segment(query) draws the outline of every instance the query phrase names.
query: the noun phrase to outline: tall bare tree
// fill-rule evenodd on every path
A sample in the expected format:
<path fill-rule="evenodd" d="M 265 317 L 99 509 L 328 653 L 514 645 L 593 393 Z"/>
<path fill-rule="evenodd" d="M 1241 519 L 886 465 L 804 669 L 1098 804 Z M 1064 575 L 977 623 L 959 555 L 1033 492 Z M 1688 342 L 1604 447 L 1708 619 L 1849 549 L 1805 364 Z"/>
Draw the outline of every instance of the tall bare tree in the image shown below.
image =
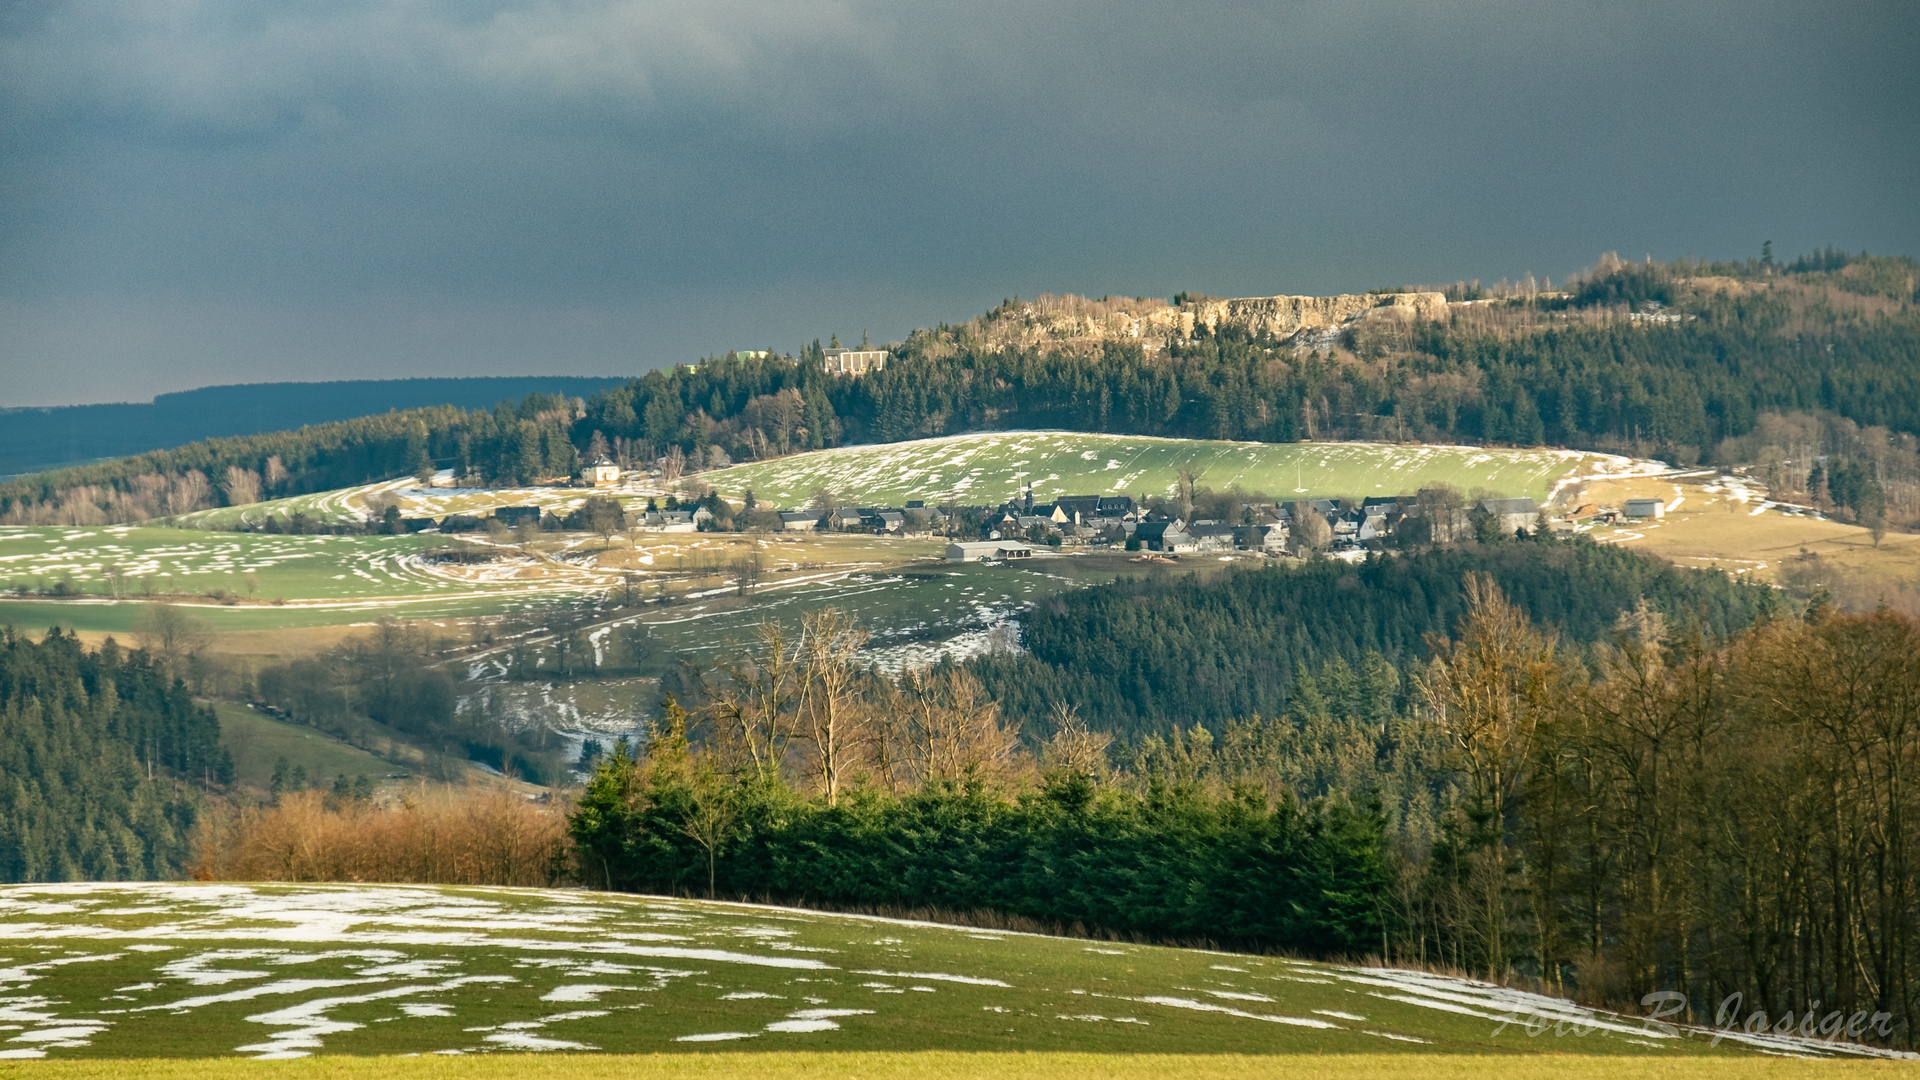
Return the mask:
<path fill-rule="evenodd" d="M 799 647 L 802 665 L 797 703 L 797 733 L 812 750 L 812 772 L 829 805 L 837 805 L 840 791 L 862 764 L 868 738 L 868 712 L 861 694 L 863 674 L 854 660 L 870 636 L 840 609 L 828 608 L 803 616 Z"/>

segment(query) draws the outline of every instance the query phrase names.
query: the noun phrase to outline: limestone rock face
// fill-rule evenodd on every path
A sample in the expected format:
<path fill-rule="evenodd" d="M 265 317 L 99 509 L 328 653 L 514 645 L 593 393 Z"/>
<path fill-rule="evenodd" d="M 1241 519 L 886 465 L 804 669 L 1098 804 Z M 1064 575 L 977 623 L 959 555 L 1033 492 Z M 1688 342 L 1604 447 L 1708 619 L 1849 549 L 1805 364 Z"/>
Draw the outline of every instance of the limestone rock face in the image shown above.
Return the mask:
<path fill-rule="evenodd" d="M 1370 319 L 1445 319 L 1449 304 L 1441 292 L 1390 293 L 1347 294 L 1332 296 L 1281 296 L 1228 299 L 1203 299 L 1176 305 L 1150 300 L 1131 302 L 1090 302 L 1070 297 L 1045 297 L 1022 309 L 999 316 L 985 327 L 990 340 L 1006 345 L 1094 345 L 1107 340 L 1137 340 L 1151 350 L 1189 339 L 1202 330 L 1213 334 L 1230 327 L 1286 341 L 1305 332 L 1323 332 Z"/>

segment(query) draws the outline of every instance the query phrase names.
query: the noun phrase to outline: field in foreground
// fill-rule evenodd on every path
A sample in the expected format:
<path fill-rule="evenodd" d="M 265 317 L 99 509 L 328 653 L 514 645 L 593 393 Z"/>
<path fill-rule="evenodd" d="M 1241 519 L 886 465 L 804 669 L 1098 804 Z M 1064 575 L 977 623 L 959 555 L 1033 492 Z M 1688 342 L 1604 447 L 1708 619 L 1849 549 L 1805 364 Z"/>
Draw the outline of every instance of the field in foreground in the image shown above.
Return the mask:
<path fill-rule="evenodd" d="M 1037 500 L 1063 494 L 1166 495 L 1173 492 L 1181 467 L 1193 469 L 1201 486 L 1223 491 L 1235 486 L 1281 498 L 1398 495 L 1443 482 L 1460 490 L 1545 500 L 1557 484 L 1575 475 L 1616 475 L 1658 467 L 1611 455 L 1576 451 L 1355 443 L 1250 443 L 1048 431 L 979 434 L 819 451 L 701 474 L 718 491 L 734 499 L 751 489 L 759 502 L 788 508 L 806 504 L 816 489 L 831 490 L 847 503 L 898 505 L 909 499 L 989 504 L 1016 497 L 1031 483 Z"/>
<path fill-rule="evenodd" d="M 324 885 L 77 884 L 0 889 L 0 1055 L 9 1058 L 289 1058 L 316 1055 L 720 1051 L 1034 1051 L 1112 1054 L 1514 1054 L 1552 1052 L 1696 1059 L 1705 1054 L 1861 1054 L 1856 1046 L 1743 1035 L 1714 1048 L 1702 1034 L 1663 1032 L 1636 1018 L 1593 1012 L 1560 1000 L 1420 972 L 1047 937 L 780 908 L 556 890 Z"/>
<path fill-rule="evenodd" d="M 1572 1055 L 1441 1055 L 1429 1054 L 1270 1056 L 1236 1055 L 1135 1055 L 1038 1052 L 937 1052 L 765 1053 L 613 1056 L 580 1054 L 559 1058 L 507 1055 L 484 1057 L 421 1057 L 401 1063 L 389 1058 L 314 1058 L 267 1067 L 239 1060 L 48 1061 L 35 1066 L 31 1075 L 62 1080 L 120 1080 L 127 1076 L 253 1080 L 264 1075 L 280 1080 L 326 1077 L 330 1080 L 386 1080 L 395 1076 L 455 1080 L 714 1080 L 751 1077 L 761 1080 L 1046 1080 L 1308 1080 L 1407 1080 L 1408 1076 L 1444 1080 L 1500 1080 L 1507 1077 L 1549 1080 L 1633 1080 L 1684 1077 L 1706 1080 L 1788 1080 L 1817 1077 L 1908 1076 L 1915 1072 L 1911 1064 L 1887 1061 L 1672 1058 Z"/>

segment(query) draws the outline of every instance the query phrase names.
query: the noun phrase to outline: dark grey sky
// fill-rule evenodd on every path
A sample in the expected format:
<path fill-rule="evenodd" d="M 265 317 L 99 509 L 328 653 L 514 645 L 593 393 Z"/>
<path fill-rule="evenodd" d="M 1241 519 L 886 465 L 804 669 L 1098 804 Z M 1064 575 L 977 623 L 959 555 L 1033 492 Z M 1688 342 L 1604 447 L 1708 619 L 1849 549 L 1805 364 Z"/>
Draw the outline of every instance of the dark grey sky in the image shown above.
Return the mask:
<path fill-rule="evenodd" d="M 896 339 L 914 326 L 965 318 L 1016 292 L 1269 294 L 1575 270 L 1599 254 L 1748 256 L 1767 238 L 1782 255 L 1821 245 L 1920 253 L 1920 11 L 1913 3 L 1617 2 L 1190 3 L 512 0 L 15 0 L 0 7 L 0 405 L 143 399 L 157 392 L 219 382 L 462 374 L 631 373 L 733 347 L 793 347 L 814 337 Z"/>

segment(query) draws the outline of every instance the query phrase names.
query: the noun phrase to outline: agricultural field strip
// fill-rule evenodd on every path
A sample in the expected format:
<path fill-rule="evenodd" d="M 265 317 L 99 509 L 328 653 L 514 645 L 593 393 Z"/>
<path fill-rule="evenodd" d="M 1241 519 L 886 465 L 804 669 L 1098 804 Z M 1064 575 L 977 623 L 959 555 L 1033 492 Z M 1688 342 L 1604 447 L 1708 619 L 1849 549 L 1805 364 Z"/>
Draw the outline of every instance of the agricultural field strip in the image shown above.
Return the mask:
<path fill-rule="evenodd" d="M 1665 465 L 1606 454 L 1546 449 L 1524 450 L 1358 443 L 1265 444 L 1041 431 L 987 433 L 889 444 L 846 447 L 726 468 L 703 474 L 702 478 L 733 498 L 751 489 L 761 502 L 791 506 L 807 502 L 816 488 L 834 491 L 843 501 L 893 505 L 908 499 L 996 502 L 1017 496 L 1032 482 L 1037 499 L 1060 494 L 1167 494 L 1173 491 L 1181 465 L 1192 466 L 1202 484 L 1220 491 L 1235 485 L 1276 495 L 1344 496 L 1405 493 L 1434 482 L 1545 499 L 1574 481 L 1666 471 Z"/>
<path fill-rule="evenodd" d="M 173 519 L 180 527 L 202 529 L 232 529 L 262 525 L 270 516 L 285 519 L 297 511 L 318 522 L 345 524 L 365 521 L 369 506 L 383 496 L 392 500 L 404 517 L 429 517 L 440 519 L 452 514 L 484 515 L 499 506 L 538 506 L 548 513 L 568 514 L 591 496 L 609 496 L 621 500 L 630 511 L 644 509 L 644 500 L 668 494 L 662 485 L 636 477 L 621 484 L 597 488 L 550 487 L 504 488 L 428 488 L 411 479 L 383 482 L 232 507 L 193 512 Z"/>
<path fill-rule="evenodd" d="M 91 883 L 0 888 L 0 1054 L 8 1058 L 243 1055 L 263 1059 L 326 1053 L 470 1053 L 496 1051 L 662 1051 L 747 1042 L 773 1050 L 805 1035 L 821 1049 L 1039 1048 L 1145 1052 L 1187 1049 L 1333 1053 L 1420 1046 L 1440 1051 L 1568 1048 L 1554 1039 L 1529 1041 L 1557 1025 L 1580 1030 L 1580 1051 L 1707 1053 L 1707 1039 L 1534 994 L 1432 973 L 1085 941 L 773 907 L 554 890 L 371 886 Z M 1730 1035 L 1719 1050 L 1804 1055 L 1889 1055 L 1850 1044 L 1741 1033 Z"/>
<path fill-rule="evenodd" d="M 472 566 L 436 562 L 423 556 L 424 541 L 417 537 L 303 536 L 210 532 L 114 526 L 97 528 L 25 527 L 0 528 L 0 584 L 25 581 L 46 585 L 66 578 L 82 589 L 107 590 L 109 570 L 119 577 L 121 598 L 132 599 L 150 582 L 160 593 L 203 592 L 219 587 L 237 596 L 249 587 L 248 574 L 256 575 L 259 597 L 295 593 L 283 601 L 287 607 L 348 607 L 489 597 L 517 591 L 605 592 L 629 573 L 644 577 L 663 572 L 652 564 L 660 553 L 679 554 L 679 544 L 639 555 L 639 567 L 629 570 L 585 566 L 564 559 L 527 555 L 501 543 L 502 561 Z M 585 548 L 587 541 L 570 541 L 568 551 Z M 102 595 L 95 602 L 114 602 Z"/>

